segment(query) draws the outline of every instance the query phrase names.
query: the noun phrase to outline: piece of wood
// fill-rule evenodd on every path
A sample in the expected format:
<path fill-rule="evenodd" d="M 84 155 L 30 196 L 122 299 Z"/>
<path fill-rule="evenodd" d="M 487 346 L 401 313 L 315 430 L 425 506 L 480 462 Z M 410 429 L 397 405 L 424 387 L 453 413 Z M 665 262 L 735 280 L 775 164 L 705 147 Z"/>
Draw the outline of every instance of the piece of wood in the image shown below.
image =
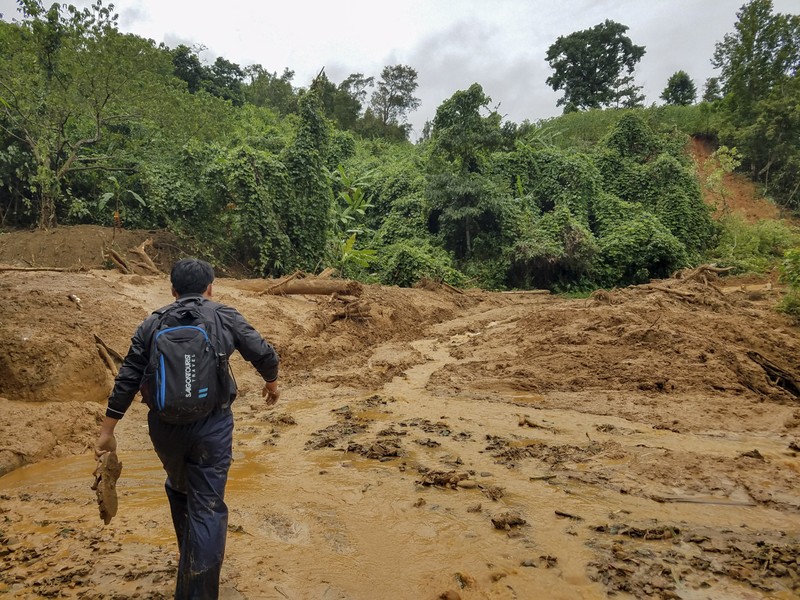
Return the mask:
<path fill-rule="evenodd" d="M 708 273 L 712 273 L 716 275 L 728 272 L 735 267 L 727 267 L 721 268 L 711 264 L 703 264 L 690 271 L 689 273 L 684 275 L 687 270 L 679 271 L 676 275 L 685 282 L 702 276 L 703 278 Z"/>
<path fill-rule="evenodd" d="M 123 356 L 112 348 L 107 344 L 97 334 L 93 334 L 96 343 L 102 346 L 114 360 L 120 367 L 124 360 Z"/>
<path fill-rule="evenodd" d="M 464 291 L 444 282 L 442 282 L 442 286 L 446 289 L 447 289 L 455 293 L 463 295 Z"/>
<path fill-rule="evenodd" d="M 0 266 L 0 272 L 5 271 L 12 271 L 35 272 L 41 272 L 45 271 L 56 272 L 65 272 L 69 270 L 65 268 L 32 267 L 24 267 L 4 266 Z"/>
<path fill-rule="evenodd" d="M 108 256 L 114 265 L 124 274 L 130 274 L 133 272 L 128 265 L 126 260 L 121 257 L 115 250 L 109 249 Z"/>
<path fill-rule="evenodd" d="M 161 274 L 161 272 L 146 252 L 146 248 L 152 245 L 153 241 L 150 237 L 137 246 L 129 249 L 128 252 L 136 255 L 141 258 L 142 262 L 134 263 L 139 267 L 154 274 Z"/>
<path fill-rule="evenodd" d="M 333 267 L 328 267 L 316 276 L 317 279 L 326 279 L 331 277 L 336 271 Z"/>
<path fill-rule="evenodd" d="M 548 290 L 540 290 L 522 290 L 504 291 L 499 293 L 506 294 L 523 294 L 544 295 L 549 295 L 552 293 Z"/>
<path fill-rule="evenodd" d="M 298 270 L 293 273 L 269 287 L 260 293 L 262 295 L 273 295 L 282 293 L 282 287 L 284 286 L 301 275 L 303 273 Z"/>
<path fill-rule="evenodd" d="M 116 377 L 119 371 L 117 366 L 105 347 L 97 342 L 96 347 L 101 358 L 111 372 L 114 377 Z"/>
<path fill-rule="evenodd" d="M 736 500 L 728 498 L 701 497 L 689 496 L 653 496 L 652 499 L 658 502 L 666 502 L 687 503 L 732 506 L 757 506 L 756 501 Z"/>
<path fill-rule="evenodd" d="M 287 281 L 263 291 L 261 295 L 266 295 L 285 294 L 290 295 L 295 294 L 300 295 L 304 294 L 317 295 L 343 294 L 353 296 L 360 296 L 363 288 L 359 282 L 351 280 L 319 279 L 307 278 Z"/>
<path fill-rule="evenodd" d="M 784 389 L 795 397 L 800 397 L 800 382 L 796 375 L 777 365 L 756 351 L 747 351 L 746 355 L 764 369 L 769 379 L 770 383 Z"/>

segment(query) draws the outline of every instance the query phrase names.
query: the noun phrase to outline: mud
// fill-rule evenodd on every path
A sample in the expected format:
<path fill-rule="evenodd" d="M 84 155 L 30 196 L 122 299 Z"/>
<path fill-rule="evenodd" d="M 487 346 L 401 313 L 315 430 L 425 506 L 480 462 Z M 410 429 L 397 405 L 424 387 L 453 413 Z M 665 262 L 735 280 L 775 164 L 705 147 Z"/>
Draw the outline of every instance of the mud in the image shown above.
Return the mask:
<path fill-rule="evenodd" d="M 425 289 L 364 288 L 368 318 L 329 320 L 338 303 L 326 297 L 260 295 L 264 283 L 221 279 L 214 284 L 216 299 L 235 305 L 275 343 L 283 359 L 281 402 L 272 409 L 264 407 L 256 374 L 238 358 L 232 362 L 241 393 L 235 405 L 235 455 L 226 499 L 231 511 L 222 597 L 259 599 L 510 598 L 795 598 L 800 596 L 800 399 L 752 357 L 764 357 L 789 377 L 800 372 L 797 325 L 773 310 L 781 290 L 771 282 L 668 280 L 578 301 L 528 294 L 458 293 L 429 284 Z M 163 473 L 148 441 L 143 406 L 137 403 L 118 427 L 119 457 L 126 466 L 116 486 L 119 509 L 111 524 L 102 526 L 91 486 L 95 462 L 91 449 L 113 376 L 94 336 L 124 355 L 133 329 L 148 312 L 170 301 L 167 278 L 92 270 L 85 272 L 7 272 L 0 274 L 0 440 L 0 593 L 9 598 L 170 598 L 178 556 L 163 490 Z"/>

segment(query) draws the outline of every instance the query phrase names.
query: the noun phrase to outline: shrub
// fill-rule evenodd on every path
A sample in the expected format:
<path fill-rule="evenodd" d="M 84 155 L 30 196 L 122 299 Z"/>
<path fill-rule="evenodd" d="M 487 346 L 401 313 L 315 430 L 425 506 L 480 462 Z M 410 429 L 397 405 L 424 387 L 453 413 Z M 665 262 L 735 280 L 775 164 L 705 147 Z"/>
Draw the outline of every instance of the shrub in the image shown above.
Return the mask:
<path fill-rule="evenodd" d="M 564 288 L 572 282 L 582 279 L 590 272 L 597 250 L 597 244 L 591 232 L 580 220 L 575 218 L 566 206 L 560 205 L 536 221 L 507 252 L 509 265 L 508 281 L 512 287 Z"/>
<path fill-rule="evenodd" d="M 645 283 L 652 278 L 666 278 L 674 271 L 686 265 L 687 258 L 683 244 L 652 214 L 644 211 L 634 218 L 619 223 L 608 231 L 599 241 L 600 257 L 597 265 L 596 278 L 602 286 L 616 286 Z"/>
<path fill-rule="evenodd" d="M 397 285 L 403 287 L 410 287 L 422 279 L 426 278 L 454 285 L 460 285 L 464 283 L 464 276 L 452 266 L 452 262 L 449 255 L 442 249 L 420 240 L 410 240 L 396 243 L 385 247 L 379 250 L 377 264 L 381 266 L 378 273 L 381 283 L 388 285 Z"/>
<path fill-rule="evenodd" d="M 733 266 L 735 273 L 764 273 L 777 266 L 788 250 L 800 244 L 800 232 L 780 221 L 763 220 L 750 224 L 738 215 L 730 215 L 721 219 L 717 245 L 708 253 L 708 257 L 723 266 Z"/>
<path fill-rule="evenodd" d="M 778 310 L 800 319 L 800 247 L 796 247 L 787 251 L 780 266 L 781 274 L 781 280 L 789 285 L 789 291 L 780 302 L 778 306 Z"/>

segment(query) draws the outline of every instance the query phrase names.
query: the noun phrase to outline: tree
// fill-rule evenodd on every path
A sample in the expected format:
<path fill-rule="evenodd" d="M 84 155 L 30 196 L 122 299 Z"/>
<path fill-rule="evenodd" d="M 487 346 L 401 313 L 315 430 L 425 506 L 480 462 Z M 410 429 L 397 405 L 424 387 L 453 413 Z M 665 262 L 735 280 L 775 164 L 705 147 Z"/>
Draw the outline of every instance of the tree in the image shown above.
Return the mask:
<path fill-rule="evenodd" d="M 4 25 L 0 33 L 0 130 L 31 154 L 34 170 L 28 182 L 38 214 L 39 227 L 46 228 L 55 225 L 66 179 L 72 173 L 95 170 L 126 170 L 119 148 L 112 146 L 100 149 L 100 142 L 113 131 L 118 131 L 143 118 L 151 105 L 173 81 L 169 54 L 154 47 L 152 41 L 120 33 L 116 25 L 117 16 L 100 2 L 83 10 L 54 4 L 46 11 L 39 0 L 19 0 L 24 18 L 21 23 Z"/>
<path fill-rule="evenodd" d="M 295 73 L 287 67 L 279 77 L 276 72 L 267 72 L 261 65 L 257 64 L 245 68 L 245 74 L 250 77 L 250 82 L 244 86 L 245 99 L 256 106 L 261 106 L 270 108 L 282 116 L 297 112 L 297 95 L 292 83 Z"/>
<path fill-rule="evenodd" d="M 723 41 L 716 44 L 712 64 L 716 69 L 720 69 L 720 84 L 737 122 L 742 123 L 750 121 L 754 104 L 768 95 L 769 91 L 797 73 L 800 66 L 800 16 L 792 15 L 773 14 L 772 0 L 752 0 L 738 11 L 735 32 L 724 35 Z"/>
<path fill-rule="evenodd" d="M 310 87 L 309 91 L 301 95 L 298 102 L 298 123 L 295 138 L 292 144 L 284 150 L 283 159 L 294 193 L 284 215 L 285 229 L 294 249 L 294 267 L 312 271 L 316 269 L 324 258 L 329 230 L 330 204 L 330 190 L 325 168 L 330 146 L 331 128 L 330 122 L 325 118 L 319 94 L 318 78 Z"/>
<path fill-rule="evenodd" d="M 357 120 L 361 114 L 367 92 L 367 88 L 372 86 L 374 82 L 374 77 L 365 78 L 362 73 L 353 73 L 341 82 L 337 88 L 334 100 L 334 116 L 336 121 L 340 128 L 350 130 L 354 129 Z"/>
<path fill-rule="evenodd" d="M 548 49 L 546 59 L 555 73 L 545 81 L 556 91 L 563 90 L 565 95 L 557 101 L 557 106 L 565 106 L 565 110 L 600 108 L 612 106 L 619 102 L 621 98 L 631 98 L 635 104 L 638 92 L 631 79 L 627 79 L 624 74 L 631 75 L 636 65 L 645 53 L 645 47 L 634 45 L 625 34 L 629 27 L 609 20 L 590 29 L 575 32 L 567 36 L 560 36 Z"/>
<path fill-rule="evenodd" d="M 408 66 L 399 64 L 392 66 L 385 66 L 381 73 L 381 79 L 377 84 L 377 88 L 372 95 L 370 104 L 374 115 L 380 120 L 384 127 L 390 125 L 403 125 L 408 113 L 418 108 L 421 101 L 413 95 L 418 86 L 416 70 Z"/>
<path fill-rule="evenodd" d="M 636 108 L 643 107 L 645 97 L 641 92 L 642 87 L 634 85 L 634 80 L 632 76 L 631 75 L 620 77 L 615 81 L 613 104 L 614 108 Z"/>
<path fill-rule="evenodd" d="M 197 50 L 182 44 L 171 51 L 172 60 L 174 67 L 174 74 L 179 78 L 187 82 L 188 90 L 191 94 L 203 89 L 203 83 L 208 77 L 207 68 L 203 66 L 198 55 Z"/>
<path fill-rule="evenodd" d="M 664 90 L 661 95 L 666 104 L 671 105 L 689 106 L 695 102 L 697 91 L 694 83 L 685 71 L 679 70 L 670 77 Z"/>
<path fill-rule="evenodd" d="M 718 77 L 711 77 L 706 80 L 702 101 L 707 103 L 711 103 L 721 99 L 722 97 L 722 93 Z"/>
<path fill-rule="evenodd" d="M 500 125 L 500 115 L 494 110 L 485 116 L 480 113 L 487 110 L 491 100 L 476 82 L 468 90 L 457 92 L 438 107 L 433 123 L 432 135 L 433 145 L 428 190 L 432 211 L 432 217 L 448 248 L 454 251 L 459 258 L 470 258 L 474 250 L 475 240 L 481 233 L 498 229 L 501 222 L 497 215 L 495 186 L 484 171 L 492 150 L 498 147 L 502 141 Z"/>
<path fill-rule="evenodd" d="M 209 78 L 204 84 L 204 88 L 213 95 L 231 101 L 234 106 L 241 106 L 244 102 L 244 95 L 242 87 L 242 83 L 244 78 L 244 73 L 239 65 L 227 60 L 222 57 L 217 57 L 215 61 L 209 69 Z"/>

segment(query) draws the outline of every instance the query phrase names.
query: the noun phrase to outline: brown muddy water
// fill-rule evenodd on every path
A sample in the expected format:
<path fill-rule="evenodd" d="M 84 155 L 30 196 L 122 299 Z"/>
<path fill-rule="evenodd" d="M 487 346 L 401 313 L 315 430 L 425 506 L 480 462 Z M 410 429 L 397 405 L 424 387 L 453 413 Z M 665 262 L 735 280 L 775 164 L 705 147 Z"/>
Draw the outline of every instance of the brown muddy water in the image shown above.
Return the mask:
<path fill-rule="evenodd" d="M 723 476 L 716 492 L 701 494 L 657 477 L 679 455 L 675 468 L 691 470 L 684 457 L 701 456 L 713 462 L 756 450 L 766 461 L 798 462 L 785 454 L 785 440 L 773 435 L 707 431 L 689 436 L 617 417 L 537 408 L 543 398 L 534 394 L 484 393 L 481 398 L 431 394 L 424 388 L 431 374 L 452 358 L 435 340 L 423 340 L 413 345 L 427 359 L 386 384 L 379 394 L 353 395 L 343 390 L 319 396 L 310 388 L 287 391 L 279 407 L 271 412 L 247 396 L 238 401 L 235 456 L 226 497 L 231 511 L 223 596 L 267 599 L 504 598 L 603 599 L 610 595 L 603 578 L 618 586 L 617 597 L 741 598 L 797 598 L 796 593 L 778 586 L 765 567 L 752 573 L 771 591 L 722 575 L 746 567 L 748 549 L 757 554 L 759 541 L 770 544 L 777 558 L 790 551 L 785 533 L 800 531 L 800 515 L 756 504 L 745 490 Z M 26 548 L 34 562 L 3 563 L 3 569 L 26 574 L 26 579 L 0 588 L 3 597 L 68 597 L 169 597 L 176 556 L 159 463 L 142 439 L 143 414 L 138 410 L 119 425 L 120 457 L 123 463 L 119 514 L 106 528 L 97 520 L 89 487 L 94 462 L 89 454 L 50 460 L 24 467 L 0 478 L 5 530 L 13 530 L 11 543 Z M 30 590 L 32 580 L 54 578 L 52 587 L 38 585 L 40 595 Z M 510 515 L 520 523 L 498 528 L 493 523 Z M 138 439 L 139 450 L 125 450 L 127 438 Z M 647 566 L 643 575 L 636 575 L 628 565 Z M 728 546 L 744 548 L 742 556 L 732 556 Z M 768 489 L 774 484 L 765 476 L 759 484 Z M 36 572 L 36 554 L 44 568 Z"/>

